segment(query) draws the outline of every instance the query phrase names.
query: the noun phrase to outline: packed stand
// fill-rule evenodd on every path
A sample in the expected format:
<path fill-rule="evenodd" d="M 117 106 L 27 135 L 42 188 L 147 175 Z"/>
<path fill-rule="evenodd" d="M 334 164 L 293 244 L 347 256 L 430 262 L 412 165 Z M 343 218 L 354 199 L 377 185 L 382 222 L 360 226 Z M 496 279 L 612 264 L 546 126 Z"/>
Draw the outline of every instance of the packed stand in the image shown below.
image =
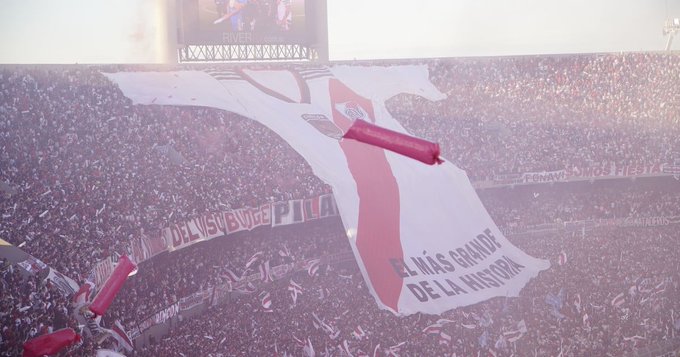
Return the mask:
<path fill-rule="evenodd" d="M 479 196 L 497 226 L 504 228 L 516 228 L 536 226 L 543 224 L 618 218 L 641 217 L 680 217 L 680 182 L 668 178 L 632 183 L 626 180 L 617 182 L 605 181 L 573 183 L 558 189 L 549 185 L 535 185 L 505 189 L 488 189 L 479 191 Z"/>
<path fill-rule="evenodd" d="M 330 188 L 313 175 L 310 168 L 284 141 L 263 126 L 230 113 L 210 109 L 145 106 L 134 106 L 94 67 L 43 68 L 3 70 L 0 76 L 0 121 L 3 169 L 0 179 L 16 192 L 0 206 L 3 215 L 9 215 L 7 236 L 19 243 L 26 241 L 26 249 L 69 276 L 85 276 L 94 263 L 114 251 L 122 250 L 127 238 L 207 212 L 259 204 L 263 202 L 330 192 Z M 538 171 L 603 162 L 649 163 L 670 162 L 680 150 L 676 79 L 680 71 L 679 57 L 656 54 L 629 54 L 621 55 L 599 55 L 436 60 L 428 62 L 433 81 L 449 98 L 433 104 L 415 97 L 396 98 L 388 105 L 393 114 L 416 134 L 440 141 L 445 155 L 476 179 L 487 179 L 498 173 Z M 51 249 L 58 240 L 67 251 Z"/>
<path fill-rule="evenodd" d="M 38 275 L 23 276 L 18 267 L 12 265 L 4 259 L 0 259 L 0 308 L 0 323 L 2 327 L 0 343 L 0 356 L 12 357 L 21 355 L 22 345 L 26 340 L 67 327 L 77 330 L 79 325 L 71 316 L 70 300 L 63 295 L 59 289 Z M 90 341 L 83 341 L 82 345 L 78 346 L 78 351 L 84 355 L 94 354 L 94 344 Z"/>
<path fill-rule="evenodd" d="M 139 273 L 129 280 L 113 304 L 104 320 L 108 323 L 120 319 L 124 326 L 134 326 L 150 315 L 197 291 L 207 290 L 215 286 L 229 282 L 227 272 L 231 271 L 240 276 L 258 273 L 257 267 L 245 269 L 248 259 L 258 252 L 263 252 L 262 261 L 268 261 L 271 267 L 291 262 L 314 258 L 319 258 L 350 249 L 343 237 L 344 231 L 339 220 L 334 218 L 330 218 L 311 223 L 273 228 L 261 228 L 248 232 L 237 233 L 224 239 L 216 239 L 163 255 L 141 264 Z"/>
<path fill-rule="evenodd" d="M 133 105 L 95 69 L 79 68 L 62 70 L 46 69 L 3 71 L 0 86 L 1 99 L 0 142 L 4 148 L 0 161 L 7 170 L 2 170 L 0 180 L 11 185 L 13 193 L 0 207 L 6 228 L 2 233 L 14 244 L 26 243 L 24 249 L 63 273 L 73 277 L 85 277 L 96 262 L 116 251 L 123 252 L 128 238 L 198 216 L 202 213 L 260 204 L 269 201 L 303 197 L 331 191 L 311 171 L 308 165 L 280 138 L 256 122 L 217 110 Z"/>
<path fill-rule="evenodd" d="M 291 278 L 304 289 L 294 305 L 286 279 L 262 288 L 271 295 L 271 312 L 262 306 L 259 294 L 246 295 L 213 308 L 201 317 L 184 321 L 168 336 L 136 352 L 136 356 L 170 355 L 174 356 L 301 355 L 309 343 L 318 355 L 341 355 L 346 340 L 349 351 L 355 355 L 372 355 L 377 348 L 381 356 L 391 351 L 406 356 L 424 355 L 451 356 L 489 355 L 491 350 L 497 356 L 519 355 L 524 356 L 580 356 L 584 355 L 621 356 L 641 348 L 680 336 L 680 324 L 671 312 L 680 310 L 680 265 L 673 257 L 679 246 L 675 227 L 623 229 L 607 227 L 588 231 L 585 235 L 565 233 L 538 239 L 532 238 L 513 242 L 532 255 L 550 259 L 554 267 L 544 272 L 525 287 L 518 298 L 497 298 L 471 306 L 456 309 L 438 316 L 416 314 L 406 317 L 396 317 L 388 312 L 379 310 L 364 283 L 355 263 L 327 267 L 319 277 L 310 277 L 304 271 Z M 442 332 L 452 337 L 452 342 L 443 342 L 440 334 L 425 334 L 423 330 L 440 321 Z M 522 320 L 527 330 L 515 340 L 509 335 Z M 617 308 L 610 303 L 619 293 L 625 293 L 625 303 Z M 564 250 L 569 261 L 560 267 L 556 258 Z M 546 302 L 550 294 L 559 300 L 559 307 Z"/>
<path fill-rule="evenodd" d="M 94 67 L 79 67 L 5 68 L 0 73 L 0 163 L 2 238 L 23 248 L 59 271 L 80 281 L 87 276 L 95 263 L 113 252 L 125 253 L 128 239 L 209 212 L 255 205 L 270 201 L 307 197 L 330 192 L 330 188 L 313 175 L 308 165 L 281 138 L 254 121 L 214 109 L 134 106 Z M 628 54 L 427 61 L 433 81 L 449 98 L 434 104 L 413 96 L 399 96 L 387 104 L 392 114 L 414 134 L 441 142 L 444 156 L 467 171 L 474 180 L 488 179 L 496 174 L 546 170 L 608 162 L 628 164 L 670 162 L 680 150 L 680 114 L 677 79 L 680 72 L 679 57 L 656 54 Z M 262 247 L 268 234 L 253 231 L 254 240 L 240 239 L 213 251 L 206 245 L 166 255 L 145 263 L 139 277 L 131 280 L 120 300 L 115 303 L 111 317 L 130 323 L 143 311 L 153 310 L 193 289 L 219 283 L 220 269 L 236 268 L 249 254 L 239 254 Z M 632 190 L 622 195 L 605 192 L 575 193 L 549 189 L 535 197 L 523 194 L 514 206 L 502 204 L 516 195 L 511 192 L 482 198 L 499 225 L 533 225 L 548 221 L 618 217 L 626 214 L 637 215 L 677 214 L 678 195 Z M 21 322 L 3 331 L 3 342 L 15 348 L 31 333 L 56 324 L 56 312 L 49 312 L 25 325 Z M 305 257 L 325 253 L 328 247 L 302 244 L 294 248 L 295 239 L 282 232 L 292 251 Z M 28 278 L 26 287 L 37 296 L 51 289 Z M 6 304 L 3 309 L 3 317 L 35 313 Z M 63 299 L 50 294 L 48 309 L 63 307 Z M 223 250 L 234 250 L 227 264 L 218 261 Z M 11 299 L 22 299 L 24 291 L 4 290 Z M 3 289 L 15 282 L 16 276 L 4 274 Z M 328 273 L 329 285 L 343 286 L 347 279 L 335 281 Z M 366 311 L 375 310 L 372 300 L 364 295 Z M 363 285 L 352 267 L 354 285 Z M 304 278 L 303 282 L 319 284 L 320 278 Z M 354 296 L 348 291 L 336 291 L 336 296 Z M 227 309 L 219 314 L 248 314 Z M 585 202 L 582 196 L 592 196 L 594 202 Z M 172 263 L 181 268 L 169 273 Z M 150 283 L 162 280 L 162 287 Z M 325 231 L 318 236 L 334 236 Z M 549 256 L 539 249 L 537 255 Z"/>
<path fill-rule="evenodd" d="M 436 60 L 430 66 L 431 81 L 449 98 L 435 103 L 411 96 L 398 96 L 390 101 L 388 107 L 394 116 L 412 133 L 441 143 L 443 156 L 465 169 L 472 178 L 483 181 L 499 174 L 531 172 L 586 166 L 599 163 L 644 164 L 671 162 L 680 150 L 680 106 L 680 86 L 677 79 L 680 75 L 680 57 L 675 55 L 632 53 L 620 54 L 545 56 Z"/>
<path fill-rule="evenodd" d="M 226 239 L 217 239 L 160 256 L 142 264 L 139 274 L 132 278 L 118 297 L 105 320 L 110 321 L 121 319 L 127 327 L 140 322 L 149 315 L 193 293 L 226 283 L 228 270 L 242 275 L 247 260 L 258 251 L 264 252 L 272 267 L 284 263 L 279 251 L 289 251 L 292 255 L 286 261 L 322 257 L 334 252 L 351 250 L 345 239 L 345 234 L 339 218 L 329 218 L 313 223 L 272 228 L 259 228 L 250 232 L 241 232 L 230 236 Z M 674 180 L 665 180 L 667 187 L 656 184 L 639 183 L 634 185 L 625 182 L 618 185 L 606 184 L 575 184 L 569 189 L 559 190 L 541 189 L 539 195 L 528 187 L 509 190 L 487 190 L 480 193 L 481 198 L 495 222 L 502 228 L 508 230 L 540 224 L 609 218 L 648 217 L 680 217 L 680 195 Z M 656 185 L 657 191 L 650 191 Z M 251 269 L 250 274 L 258 271 Z"/>

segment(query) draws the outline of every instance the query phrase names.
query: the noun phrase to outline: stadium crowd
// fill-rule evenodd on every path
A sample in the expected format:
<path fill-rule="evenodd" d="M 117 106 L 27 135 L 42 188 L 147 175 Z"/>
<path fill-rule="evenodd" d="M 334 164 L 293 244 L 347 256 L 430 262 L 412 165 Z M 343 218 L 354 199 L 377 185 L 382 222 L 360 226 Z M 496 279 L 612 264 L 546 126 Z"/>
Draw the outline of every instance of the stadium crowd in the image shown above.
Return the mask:
<path fill-rule="evenodd" d="M 150 314 L 172 304 L 180 298 L 228 282 L 227 269 L 242 276 L 247 259 L 261 250 L 272 267 L 288 261 L 322 257 L 338 251 L 351 251 L 344 240 L 344 231 L 338 219 L 329 219 L 330 223 L 306 223 L 304 227 L 280 227 L 230 235 L 228 239 L 219 239 L 158 257 L 144 264 L 139 274 L 128 283 L 111 310 L 108 320 L 120 319 L 129 325 L 135 325 Z M 626 184 L 610 187 L 591 188 L 592 184 L 581 184 L 572 190 L 555 192 L 548 190 L 536 198 L 531 190 L 496 190 L 481 193 L 482 200 L 496 223 L 503 228 L 514 229 L 549 223 L 614 218 L 643 217 L 680 217 L 680 192 L 671 185 L 666 193 L 660 189 L 655 192 L 646 191 L 647 187 L 633 188 Z M 279 255 L 280 251 L 291 251 L 290 257 L 284 259 Z M 252 268 L 250 273 L 258 273 Z M 646 204 L 650 201 L 657 205 Z"/>
<path fill-rule="evenodd" d="M 2 238 L 22 248 L 64 274 L 82 282 L 96 262 L 114 253 L 126 254 L 128 239 L 205 213 L 330 192 L 330 188 L 313 175 L 308 165 L 281 138 L 254 121 L 213 109 L 186 107 L 133 106 L 95 67 L 8 67 L 0 70 L 0 205 Z M 312 326 L 311 313 L 334 323 L 352 348 L 371 354 L 378 342 L 384 349 L 401 344 L 401 354 L 450 354 L 467 355 L 481 348 L 522 355 L 557 355 L 559 350 L 576 356 L 593 350 L 616 355 L 640 345 L 651 344 L 678 334 L 667 312 L 678 309 L 678 266 L 660 264 L 665 255 L 677 248 L 677 235 L 669 228 L 616 230 L 612 228 L 588 233 L 588 239 L 534 237 L 516 243 L 533 255 L 554 259 L 561 248 L 569 252 L 570 264 L 548 271 L 529 284 L 518 299 L 497 299 L 445 314 L 445 318 L 477 325 L 473 330 L 451 323 L 444 327 L 455 340 L 450 347 L 420 332 L 435 320 L 430 316 L 395 317 L 376 308 L 354 264 L 329 268 L 319 277 L 295 276 L 306 291 L 296 306 L 276 302 L 288 299 L 285 282 L 272 283 L 273 313 L 260 313 L 257 293 L 213 308 L 207 316 L 183 322 L 168 339 L 135 354 L 156 355 L 171 348 L 186 355 L 207 355 L 288 351 L 298 347 L 292 337 L 309 338 L 317 351 L 337 349 L 338 342 Z M 443 156 L 466 170 L 473 180 L 487 180 L 499 174 L 555 170 L 598 163 L 643 164 L 672 162 L 680 148 L 680 112 L 677 79 L 680 74 L 679 57 L 656 54 L 570 56 L 429 60 L 431 79 L 449 98 L 433 103 L 411 96 L 399 96 L 388 102 L 389 111 L 414 134 L 442 143 Z M 191 292 L 224 282 L 225 269 L 239 270 L 253 253 L 263 250 L 275 262 L 284 243 L 296 260 L 349 249 L 337 221 L 327 226 L 256 231 L 166 254 L 144 263 L 137 277 L 130 279 L 104 320 L 120 319 L 126 325 L 139 323 L 139 319 Z M 505 189 L 481 192 L 482 200 L 499 226 L 525 226 L 562 221 L 635 216 L 677 216 L 680 200 L 676 184 L 663 189 L 625 184 L 620 187 L 563 189 L 546 185 L 534 191 Z M 22 282 L 10 268 L 3 268 L 2 352 L 13 356 L 25 339 L 51 327 L 74 326 L 66 299 L 33 277 Z M 664 292 L 641 304 L 642 292 L 629 299 L 627 319 L 605 301 L 639 275 L 655 286 L 665 278 Z M 564 287 L 564 302 L 558 318 L 538 307 L 547 293 L 557 294 Z M 512 346 L 497 338 L 523 318 L 530 332 Z M 581 281 L 584 276 L 593 276 L 590 259 L 601 260 L 598 282 Z M 359 340 L 350 338 L 356 321 L 368 334 Z M 583 311 L 574 312 L 573 297 L 580 293 Z M 587 330 L 579 322 L 586 310 L 592 322 Z M 606 251 L 604 241 L 617 236 L 616 246 Z M 24 304 L 37 299 L 43 302 L 23 311 Z M 622 339 L 638 335 L 634 344 Z M 309 289 L 325 298 L 311 298 Z M 586 308 L 586 301 L 603 309 Z M 92 351 L 88 341 L 83 350 Z"/>
<path fill-rule="evenodd" d="M 353 355 L 372 355 L 377 348 L 381 357 L 393 351 L 395 355 L 462 356 L 488 355 L 555 356 L 580 356 L 584 355 L 621 356 L 636 349 L 678 336 L 680 325 L 670 311 L 680 309 L 679 290 L 680 267 L 673 257 L 679 243 L 673 227 L 628 229 L 604 228 L 581 234 L 554 234 L 539 240 L 536 236 L 514 242 L 535 256 L 551 258 L 554 267 L 530 283 L 517 298 L 498 298 L 435 316 L 418 314 L 400 318 L 377 308 L 354 263 L 330 267 L 319 277 L 310 277 L 304 272 L 292 277 L 304 290 L 294 305 L 288 290 L 288 279 L 264 288 L 271 293 L 272 312 L 263 309 L 258 294 L 246 295 L 214 308 L 201 317 L 184 321 L 166 338 L 136 352 L 140 356 L 173 355 L 231 356 L 235 355 L 301 355 L 305 345 L 310 342 L 317 354 L 342 355 L 345 341 Z M 609 303 L 621 292 L 626 293 L 626 301 L 620 308 Z M 438 334 L 425 334 L 423 330 L 438 322 L 442 325 Z M 560 267 L 556 258 L 561 251 L 567 252 L 568 262 Z M 557 308 L 545 302 L 550 294 L 557 296 L 560 302 Z M 524 321 L 527 330 L 514 340 L 519 321 Z M 441 332 L 452 337 L 452 342 L 444 342 Z M 319 320 L 331 328 L 315 327 L 321 324 Z"/>
<path fill-rule="evenodd" d="M 259 251 L 264 253 L 260 260 L 269 262 L 271 267 L 295 261 L 326 256 L 341 250 L 350 251 L 342 238 L 344 231 L 339 221 L 333 218 L 316 223 L 308 223 L 303 227 L 279 227 L 272 229 L 263 229 L 231 235 L 226 239 L 218 239 L 160 256 L 144 263 L 135 279 L 131 279 L 111 308 L 111 314 L 105 318 L 111 320 L 120 319 L 127 326 L 134 326 L 153 313 L 172 304 L 180 299 L 198 291 L 208 290 L 212 287 L 229 282 L 228 271 L 232 271 L 240 277 L 248 274 L 258 273 L 257 265 L 250 269 L 245 268 L 249 258 Z"/>
<path fill-rule="evenodd" d="M 632 183 L 626 179 L 618 182 L 603 181 L 590 183 L 573 184 L 569 187 L 558 189 L 551 185 L 516 187 L 512 189 L 497 189 L 483 190 L 479 192 L 481 200 L 498 226 L 506 228 L 521 227 L 529 227 L 547 223 L 555 223 L 631 217 L 667 217 L 680 215 L 680 196 L 677 185 L 671 180 L 667 181 L 651 180 L 647 182 Z"/>
<path fill-rule="evenodd" d="M 632 53 L 618 55 L 542 56 L 470 59 L 445 59 L 437 61 L 430 67 L 431 79 L 449 98 L 434 104 L 418 98 L 395 97 L 390 104 L 392 113 L 412 133 L 441 143 L 443 155 L 468 171 L 469 176 L 479 180 L 492 178 L 495 174 L 519 173 L 587 166 L 600 163 L 645 164 L 672 161 L 674 152 L 680 151 L 680 143 L 677 139 L 680 129 L 680 111 L 677 79 L 680 75 L 680 58 L 673 55 Z"/>
<path fill-rule="evenodd" d="M 115 251 L 122 251 L 128 237 L 161 228 L 204 212 L 235 208 L 329 191 L 282 139 L 255 122 L 243 119 L 229 120 L 233 115 L 212 110 L 193 108 L 132 107 L 122 94 L 94 70 L 82 68 L 62 71 L 40 70 L 3 73 L 2 142 L 4 147 L 2 181 L 10 183 L 15 191 L 2 207 L 6 222 L 5 235 L 18 244 L 24 242 L 29 253 L 38 253 L 41 259 L 65 274 L 84 277 L 95 262 Z M 54 250 L 55 242 L 64 250 Z"/>
<path fill-rule="evenodd" d="M 54 286 L 38 275 L 25 277 L 19 272 L 19 268 L 0 258 L 0 309 L 0 326 L 2 326 L 0 345 L 0 356 L 21 356 L 22 344 L 28 339 L 66 327 L 77 329 L 77 323 L 70 313 L 71 308 L 69 299 L 65 296 Z M 84 341 L 79 347 L 79 351 L 83 356 L 94 354 L 96 345 L 91 341 Z"/>

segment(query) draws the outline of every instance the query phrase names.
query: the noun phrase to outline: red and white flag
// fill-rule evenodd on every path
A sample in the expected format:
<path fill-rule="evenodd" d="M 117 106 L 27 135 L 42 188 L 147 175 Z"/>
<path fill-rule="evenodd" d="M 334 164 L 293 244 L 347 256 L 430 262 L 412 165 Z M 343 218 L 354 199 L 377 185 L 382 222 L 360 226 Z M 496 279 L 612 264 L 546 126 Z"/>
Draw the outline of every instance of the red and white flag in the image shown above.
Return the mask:
<path fill-rule="evenodd" d="M 273 281 L 273 276 L 272 278 L 269 260 L 267 260 L 259 266 L 260 277 L 261 281 L 265 282 L 269 282 Z"/>
<path fill-rule="evenodd" d="M 258 262 L 264 257 L 264 252 L 262 251 L 258 251 L 247 261 L 246 266 L 245 264 L 246 269 L 250 268 Z"/>
<path fill-rule="evenodd" d="M 251 118 L 273 130 L 306 160 L 316 175 L 331 186 L 348 239 L 367 286 L 380 308 L 402 315 L 421 313 L 435 314 L 500 296 L 516 297 L 528 281 L 550 266 L 549 261 L 531 257 L 508 241 L 490 217 L 464 171 L 447 160 L 441 165 L 431 166 L 391 151 L 355 140 L 340 140 L 326 129 L 331 128 L 343 134 L 358 120 L 407 135 L 405 128 L 386 111 L 385 101 L 401 93 L 419 95 L 433 101 L 446 98 L 429 80 L 428 67 L 423 65 L 387 66 L 337 66 L 327 67 L 327 75 L 300 80 L 288 70 L 257 70 L 243 69 L 243 73 L 226 76 L 203 71 L 105 73 L 134 104 L 203 106 L 225 110 Z M 314 125 L 306 119 L 311 116 L 326 125 Z"/>
<path fill-rule="evenodd" d="M 236 287 L 234 287 L 234 291 L 244 294 L 249 294 L 253 293 L 257 290 L 255 286 L 250 282 L 245 283 L 247 284 L 243 284 Z"/>
<path fill-rule="evenodd" d="M 31 274 L 36 274 L 44 269 L 48 267 L 45 263 L 38 259 L 32 256 L 28 256 L 25 260 L 17 263 L 17 266 L 18 265 L 27 271 Z"/>
<path fill-rule="evenodd" d="M 637 346 L 638 342 L 645 339 L 644 337 L 637 335 L 629 337 L 624 337 L 623 340 L 628 342 L 632 342 L 634 346 Z"/>
<path fill-rule="evenodd" d="M 121 324 L 117 319 L 113 326 L 109 329 L 100 329 L 111 335 L 115 340 L 118 347 L 117 350 L 123 349 L 129 352 L 133 350 L 133 345 L 134 345 L 132 341 Z"/>
<path fill-rule="evenodd" d="M 117 319 L 111 329 L 114 333 L 114 337 L 118 342 L 120 347 L 121 347 L 127 351 L 132 351 L 134 347 L 133 346 L 133 342 L 120 322 Z"/>
<path fill-rule="evenodd" d="M 623 293 L 621 293 L 612 299 L 611 304 L 611 305 L 615 307 L 619 307 L 623 305 L 625 302 L 625 294 Z"/>
<path fill-rule="evenodd" d="M 74 295 L 72 299 L 74 307 L 76 310 L 82 306 L 86 305 L 88 303 L 92 300 L 95 290 L 95 284 L 87 279 L 79 289 Z"/>
<path fill-rule="evenodd" d="M 352 333 L 353 337 L 357 339 L 361 339 L 366 335 L 364 331 L 360 325 L 357 325 L 357 326 Z"/>
<path fill-rule="evenodd" d="M 268 292 L 262 292 L 260 295 L 261 303 L 262 307 L 267 311 L 267 310 L 271 311 L 272 302 L 270 293 Z"/>
<path fill-rule="evenodd" d="M 574 305 L 579 313 L 581 312 L 581 298 L 579 293 L 575 294 L 574 303 Z"/>
<path fill-rule="evenodd" d="M 343 342 L 340 346 L 340 349 L 350 357 L 353 357 L 353 355 L 350 351 L 349 347 L 348 342 L 347 340 L 343 340 Z"/>
<path fill-rule="evenodd" d="M 521 319 L 518 323 L 517 322 L 516 329 L 504 332 L 503 335 L 505 339 L 509 342 L 515 342 L 518 340 L 526 334 L 528 330 L 526 325 L 525 320 Z"/>
<path fill-rule="evenodd" d="M 290 252 L 287 246 L 285 245 L 284 244 L 283 248 L 278 251 L 279 256 L 280 256 L 283 258 L 290 258 L 291 256 Z"/>
<path fill-rule="evenodd" d="M 665 281 L 662 281 L 652 289 L 651 294 L 652 295 L 660 294 L 661 293 L 665 291 Z"/>
<path fill-rule="evenodd" d="M 291 279 L 289 283 L 288 290 L 290 293 L 293 300 L 293 305 L 296 305 L 298 296 L 300 294 L 302 294 L 302 287 L 297 283 Z"/>
<path fill-rule="evenodd" d="M 319 259 L 315 259 L 315 260 L 310 261 L 307 269 L 309 276 L 313 276 L 317 275 L 319 267 L 320 267 L 320 261 Z"/>
<path fill-rule="evenodd" d="M 559 254 L 558 259 L 558 263 L 561 267 L 562 266 L 566 264 L 568 260 L 566 252 L 563 251 Z"/>
<path fill-rule="evenodd" d="M 316 313 L 312 312 L 313 319 L 314 319 L 313 323 L 316 328 L 321 328 L 328 334 L 331 339 L 336 339 L 339 335 L 340 331 L 334 327 L 326 323 L 317 316 Z"/>
<path fill-rule="evenodd" d="M 402 346 L 406 344 L 405 340 L 404 342 L 399 343 L 390 347 L 387 349 L 388 355 L 389 356 L 395 356 L 399 357 L 397 353 L 401 351 Z"/>
<path fill-rule="evenodd" d="M 438 319 L 436 323 L 439 324 L 443 326 L 450 323 L 456 323 L 456 321 L 448 319 Z"/>
<path fill-rule="evenodd" d="M 307 344 L 304 341 L 298 338 L 294 335 L 293 334 L 293 339 L 298 346 L 301 347 L 303 347 Z"/>
<path fill-rule="evenodd" d="M 227 268 L 225 272 L 222 276 L 227 280 L 233 283 L 235 283 L 241 281 L 242 277 L 235 274 L 232 270 L 228 269 Z"/>
<path fill-rule="evenodd" d="M 440 333 L 439 343 L 440 345 L 444 344 L 446 345 L 450 345 L 452 340 L 452 337 L 449 335 L 443 332 Z"/>
<path fill-rule="evenodd" d="M 379 343 L 374 347 L 373 352 L 373 353 L 372 357 L 379 357 L 378 354 L 379 349 L 380 351 L 380 343 Z"/>
<path fill-rule="evenodd" d="M 310 338 L 308 336 L 307 343 L 303 348 L 303 352 L 305 357 L 315 357 L 315 351 L 311 342 Z"/>
<path fill-rule="evenodd" d="M 441 325 L 434 323 L 436 324 L 433 324 L 428 326 L 424 329 L 421 331 L 425 334 L 439 335 L 441 331 Z"/>
<path fill-rule="evenodd" d="M 215 298 L 217 294 L 217 285 L 216 285 L 214 286 L 213 287 L 210 296 L 209 303 L 208 301 L 209 306 L 214 306 L 217 304 L 217 300 L 216 302 Z"/>

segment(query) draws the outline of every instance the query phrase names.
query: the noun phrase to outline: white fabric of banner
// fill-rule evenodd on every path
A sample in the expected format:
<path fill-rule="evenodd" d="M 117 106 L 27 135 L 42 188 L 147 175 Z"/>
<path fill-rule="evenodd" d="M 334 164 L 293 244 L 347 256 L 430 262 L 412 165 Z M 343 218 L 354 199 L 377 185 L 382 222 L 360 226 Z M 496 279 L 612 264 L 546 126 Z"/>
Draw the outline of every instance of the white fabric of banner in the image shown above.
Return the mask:
<path fill-rule="evenodd" d="M 498 296 L 517 296 L 524 285 L 541 271 L 549 267 L 549 261 L 531 257 L 510 243 L 498 229 L 483 206 L 464 171 L 449 162 L 439 165 L 429 166 L 381 148 L 350 140 L 338 140 L 333 131 L 346 131 L 353 120 L 362 119 L 392 130 L 407 132 L 390 114 L 385 105 L 386 100 L 400 93 L 416 94 L 430 100 L 439 100 L 445 97 L 429 82 L 427 66 L 419 65 L 385 67 L 371 66 L 337 66 L 321 68 L 312 75 L 292 70 L 235 70 L 219 72 L 184 71 L 176 72 L 122 72 L 105 74 L 136 104 L 207 106 L 231 111 L 262 123 L 278 134 L 303 156 L 318 177 L 332 186 L 340 215 L 359 266 L 370 290 L 379 306 L 401 316 L 419 312 L 435 314 Z"/>

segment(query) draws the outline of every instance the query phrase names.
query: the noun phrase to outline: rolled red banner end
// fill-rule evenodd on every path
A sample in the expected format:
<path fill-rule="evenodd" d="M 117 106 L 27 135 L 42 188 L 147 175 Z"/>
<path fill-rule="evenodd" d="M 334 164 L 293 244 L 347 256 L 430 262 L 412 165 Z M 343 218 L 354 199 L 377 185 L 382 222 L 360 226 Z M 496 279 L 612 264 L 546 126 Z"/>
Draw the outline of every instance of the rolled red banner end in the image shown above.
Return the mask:
<path fill-rule="evenodd" d="M 439 157 L 440 153 L 440 149 L 439 144 L 377 126 L 362 120 L 356 120 L 342 138 L 347 139 L 353 139 L 368 144 L 380 147 L 412 158 L 432 166 L 434 163 L 440 164 L 444 161 Z"/>
<path fill-rule="evenodd" d="M 63 349 L 81 340 L 81 337 L 71 328 L 64 328 L 49 334 L 42 335 L 26 341 L 23 346 L 23 357 L 38 357 L 48 355 L 54 355 Z"/>
<path fill-rule="evenodd" d="M 89 307 L 90 311 L 99 316 L 101 316 L 105 313 L 130 273 L 137 267 L 127 256 L 121 256 L 118 261 L 118 262 L 111 275 L 106 281 L 101 289 L 94 299 L 92 303 Z"/>

